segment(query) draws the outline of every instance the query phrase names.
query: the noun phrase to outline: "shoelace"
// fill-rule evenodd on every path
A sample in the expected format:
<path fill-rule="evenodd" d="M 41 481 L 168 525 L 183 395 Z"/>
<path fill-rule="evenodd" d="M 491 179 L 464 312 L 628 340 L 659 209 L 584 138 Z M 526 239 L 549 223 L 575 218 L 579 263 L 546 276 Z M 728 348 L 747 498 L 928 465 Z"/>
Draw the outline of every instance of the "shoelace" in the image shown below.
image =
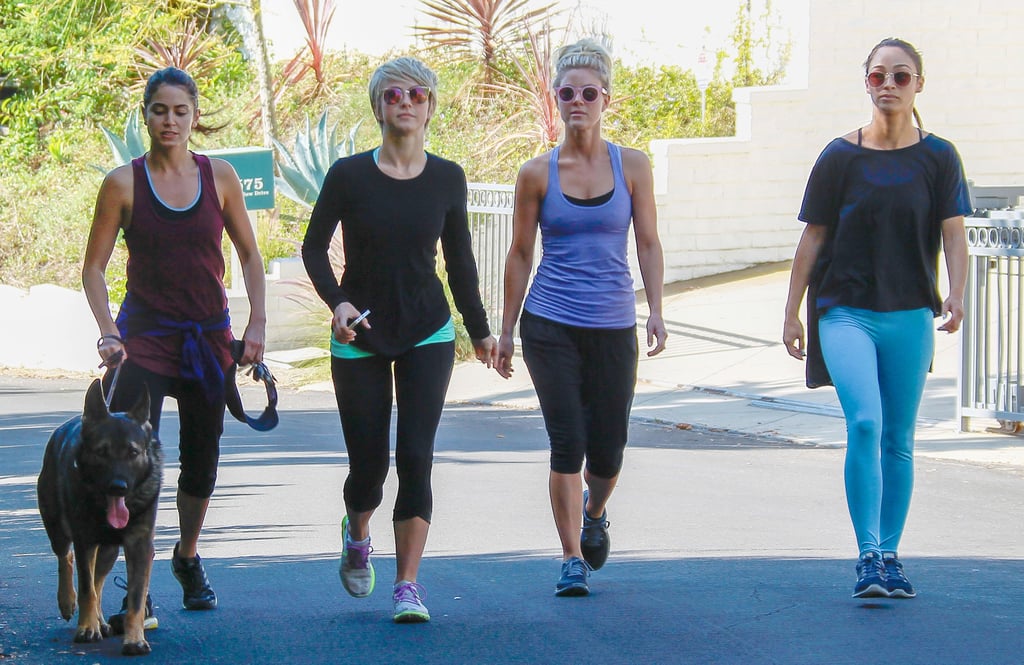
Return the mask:
<path fill-rule="evenodd" d="M 365 569 L 368 564 L 368 558 L 373 550 L 372 546 L 368 543 L 365 545 L 356 544 L 349 540 L 345 544 L 350 567 L 360 569 Z"/>
<path fill-rule="evenodd" d="M 903 564 L 897 559 L 890 559 L 885 562 L 885 571 L 887 576 L 895 579 L 901 582 L 907 582 L 909 581 L 903 572 Z"/>
<path fill-rule="evenodd" d="M 424 588 L 419 584 L 415 582 L 403 582 L 396 587 L 393 594 L 395 602 L 408 602 L 417 604 L 421 604 L 421 598 L 426 595 Z"/>
<path fill-rule="evenodd" d="M 862 578 L 874 572 L 884 579 L 886 576 L 886 569 L 882 561 L 876 557 L 869 557 L 862 560 L 860 576 Z"/>
<path fill-rule="evenodd" d="M 580 575 L 585 578 L 589 576 L 589 574 L 592 569 L 588 563 L 585 560 L 573 557 L 575 558 L 569 560 L 567 575 Z"/>

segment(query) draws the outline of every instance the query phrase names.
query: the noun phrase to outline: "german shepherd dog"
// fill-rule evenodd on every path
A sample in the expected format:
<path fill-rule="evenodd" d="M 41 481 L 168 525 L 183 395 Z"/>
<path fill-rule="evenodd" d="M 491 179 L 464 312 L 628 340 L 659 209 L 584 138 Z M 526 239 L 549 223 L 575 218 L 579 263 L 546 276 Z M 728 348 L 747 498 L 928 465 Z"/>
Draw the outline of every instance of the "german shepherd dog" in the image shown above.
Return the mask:
<path fill-rule="evenodd" d="M 53 432 L 46 447 L 37 486 L 39 508 L 52 549 L 58 559 L 59 580 L 57 598 L 61 616 L 70 621 L 76 607 L 76 592 L 73 586 L 73 565 L 77 565 L 79 616 L 74 642 L 98 642 L 112 632 L 102 613 L 102 589 L 123 545 L 127 572 L 127 598 L 122 655 L 143 655 L 151 652 L 142 627 L 154 553 L 154 529 L 163 468 L 163 452 L 149 422 L 150 398 L 145 389 L 129 412 L 109 413 L 98 378 L 88 389 L 82 414 L 67 421 Z"/>

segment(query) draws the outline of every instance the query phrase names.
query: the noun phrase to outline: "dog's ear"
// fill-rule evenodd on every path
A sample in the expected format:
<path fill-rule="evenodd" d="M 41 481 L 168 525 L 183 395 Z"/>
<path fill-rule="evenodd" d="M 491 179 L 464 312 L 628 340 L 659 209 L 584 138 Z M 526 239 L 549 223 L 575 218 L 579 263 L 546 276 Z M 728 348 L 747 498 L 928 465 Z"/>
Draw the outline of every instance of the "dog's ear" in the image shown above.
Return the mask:
<path fill-rule="evenodd" d="M 140 425 L 144 426 L 149 423 L 150 411 L 150 395 L 148 385 L 144 383 L 135 404 L 127 414 L 129 417 Z"/>
<path fill-rule="evenodd" d="M 87 391 L 83 415 L 83 424 L 88 425 L 98 422 L 110 415 L 103 396 L 101 383 L 99 379 L 94 380 Z"/>

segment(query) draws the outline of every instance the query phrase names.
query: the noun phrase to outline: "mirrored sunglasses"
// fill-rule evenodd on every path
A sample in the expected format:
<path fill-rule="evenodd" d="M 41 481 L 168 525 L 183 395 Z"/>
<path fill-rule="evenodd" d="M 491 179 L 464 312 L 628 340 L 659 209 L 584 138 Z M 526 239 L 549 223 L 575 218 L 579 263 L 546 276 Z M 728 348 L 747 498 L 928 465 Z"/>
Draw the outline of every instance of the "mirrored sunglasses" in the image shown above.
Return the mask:
<path fill-rule="evenodd" d="M 430 88 L 423 86 L 414 86 L 405 90 L 399 87 L 389 87 L 384 90 L 382 96 L 384 102 L 388 105 L 395 105 L 401 102 L 405 94 L 408 94 L 411 102 L 415 104 L 422 104 L 428 101 L 430 94 Z"/>

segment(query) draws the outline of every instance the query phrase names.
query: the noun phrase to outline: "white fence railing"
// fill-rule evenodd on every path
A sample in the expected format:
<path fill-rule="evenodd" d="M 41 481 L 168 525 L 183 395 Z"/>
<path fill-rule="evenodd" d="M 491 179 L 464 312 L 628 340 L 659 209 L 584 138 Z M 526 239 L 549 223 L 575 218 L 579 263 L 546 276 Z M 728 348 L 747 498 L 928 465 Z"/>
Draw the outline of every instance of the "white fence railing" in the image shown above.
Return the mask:
<path fill-rule="evenodd" d="M 500 330 L 503 302 L 503 274 L 505 258 L 512 239 L 512 219 L 514 186 L 506 185 L 469 183 L 468 188 L 468 211 L 469 223 L 480 280 L 480 292 L 492 331 L 496 336 Z"/>
<path fill-rule="evenodd" d="M 1018 422 L 1024 421 L 1024 390 L 1021 385 L 1024 374 L 1024 333 L 1021 320 L 1024 306 L 1024 210 L 994 210 L 987 213 L 988 217 L 965 217 L 969 256 L 960 374 L 960 398 L 958 409 L 961 430 L 968 431 L 971 416 Z"/>

